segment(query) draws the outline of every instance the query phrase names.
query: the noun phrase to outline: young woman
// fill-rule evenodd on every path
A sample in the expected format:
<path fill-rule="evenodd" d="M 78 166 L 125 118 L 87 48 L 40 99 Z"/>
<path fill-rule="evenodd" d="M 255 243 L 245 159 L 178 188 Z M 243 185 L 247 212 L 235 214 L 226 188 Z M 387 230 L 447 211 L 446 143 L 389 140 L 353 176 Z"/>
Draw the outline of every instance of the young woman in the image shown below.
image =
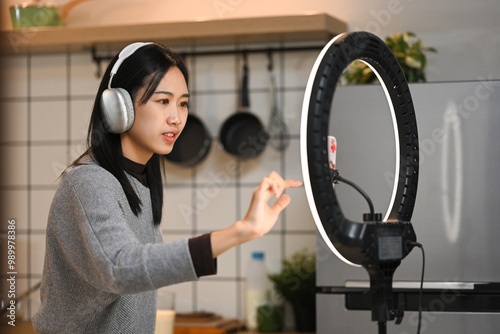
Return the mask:
<path fill-rule="evenodd" d="M 283 179 L 275 172 L 264 178 L 255 190 L 247 213 L 243 219 L 224 229 L 194 238 L 163 243 L 159 228 L 162 215 L 163 192 L 159 156 L 170 153 L 185 125 L 188 113 L 188 72 L 181 58 L 168 49 L 154 43 L 134 43 L 123 50 L 110 64 L 99 87 L 92 114 L 87 139 L 88 149 L 63 174 L 51 207 L 47 227 L 46 251 L 41 291 L 41 305 L 32 319 L 35 330 L 40 333 L 154 333 L 156 310 L 156 290 L 160 287 L 181 282 L 195 280 L 202 276 L 216 273 L 216 258 L 228 249 L 266 234 L 274 225 L 280 212 L 291 202 L 289 196 L 281 193 L 287 188 L 300 186 L 301 182 Z M 268 200 L 274 195 L 278 198 L 274 205 L 268 206 Z"/>

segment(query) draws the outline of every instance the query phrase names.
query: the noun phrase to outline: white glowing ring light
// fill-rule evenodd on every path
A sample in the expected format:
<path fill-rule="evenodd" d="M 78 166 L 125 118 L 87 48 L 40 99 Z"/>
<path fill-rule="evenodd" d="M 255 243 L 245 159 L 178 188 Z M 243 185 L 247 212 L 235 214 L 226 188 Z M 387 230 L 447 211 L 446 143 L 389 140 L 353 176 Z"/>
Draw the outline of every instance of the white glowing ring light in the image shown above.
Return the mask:
<path fill-rule="evenodd" d="M 418 138 L 415 113 L 409 88 L 400 66 L 391 50 L 380 38 L 368 32 L 342 33 L 332 39 L 322 50 L 316 60 L 310 74 L 306 88 L 303 103 L 300 134 L 301 163 L 306 194 L 313 218 L 320 234 L 332 252 L 345 262 L 355 266 L 361 265 L 348 259 L 341 252 L 346 247 L 338 237 L 340 220 L 344 218 L 332 185 L 328 163 L 327 142 L 330 110 L 336 86 L 343 72 L 352 61 L 361 60 L 371 68 L 379 80 L 384 90 L 390 109 L 393 121 L 396 149 L 395 181 L 389 207 L 383 221 L 388 222 L 409 222 L 414 209 L 418 178 Z"/>

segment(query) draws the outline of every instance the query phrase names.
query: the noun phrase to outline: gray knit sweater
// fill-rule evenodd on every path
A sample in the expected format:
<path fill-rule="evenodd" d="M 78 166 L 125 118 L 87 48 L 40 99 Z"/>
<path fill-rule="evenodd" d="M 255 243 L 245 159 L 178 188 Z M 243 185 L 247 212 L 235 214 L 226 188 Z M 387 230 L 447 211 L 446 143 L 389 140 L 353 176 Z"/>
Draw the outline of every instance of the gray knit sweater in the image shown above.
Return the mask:
<path fill-rule="evenodd" d="M 159 229 L 153 222 L 149 189 L 132 177 L 128 177 L 142 202 L 142 212 L 138 217 L 133 214 L 120 184 L 114 176 L 88 159 L 83 165 L 71 167 L 63 174 L 50 210 L 47 228 L 46 250 L 41 292 L 41 305 L 32 319 L 35 330 L 40 333 L 93 333 L 139 334 L 154 333 L 156 310 L 156 288 L 180 282 L 196 280 L 197 276 L 191 260 L 187 239 L 164 244 Z"/>

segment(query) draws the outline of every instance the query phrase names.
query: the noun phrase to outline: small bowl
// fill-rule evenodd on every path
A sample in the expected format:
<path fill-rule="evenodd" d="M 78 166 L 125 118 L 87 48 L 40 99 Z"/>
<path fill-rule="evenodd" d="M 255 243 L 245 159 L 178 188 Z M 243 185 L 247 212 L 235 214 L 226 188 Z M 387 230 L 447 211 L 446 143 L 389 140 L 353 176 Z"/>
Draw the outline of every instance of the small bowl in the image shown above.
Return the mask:
<path fill-rule="evenodd" d="M 16 29 L 51 26 L 61 26 L 64 24 L 64 20 L 58 15 L 59 8 L 56 6 L 52 6 L 37 4 L 31 4 L 25 5 L 21 4 L 17 4 L 9 7 L 10 14 L 13 28 Z"/>

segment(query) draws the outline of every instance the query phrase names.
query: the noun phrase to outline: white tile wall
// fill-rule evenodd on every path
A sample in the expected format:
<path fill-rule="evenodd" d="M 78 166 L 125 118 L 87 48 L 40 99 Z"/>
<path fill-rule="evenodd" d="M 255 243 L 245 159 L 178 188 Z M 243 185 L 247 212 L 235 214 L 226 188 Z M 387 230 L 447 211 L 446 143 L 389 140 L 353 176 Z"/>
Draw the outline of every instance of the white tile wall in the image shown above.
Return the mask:
<path fill-rule="evenodd" d="M 64 145 L 56 145 L 48 146 L 45 145 L 41 146 L 33 146 L 30 148 L 31 154 L 30 177 L 31 185 L 44 186 L 54 186 L 59 176 L 64 170 L 68 163 L 67 154 L 68 147 Z"/>
<path fill-rule="evenodd" d="M 162 223 L 161 222 L 162 230 L 176 230 L 186 232 L 192 231 L 195 228 L 193 222 L 193 216 L 196 209 L 193 205 L 193 192 L 191 188 L 187 187 L 170 187 L 168 186 L 164 188 L 164 201 Z"/>
<path fill-rule="evenodd" d="M 214 312 L 225 315 L 227 317 L 240 317 L 240 309 L 235 304 L 236 297 L 237 299 L 239 283 L 238 281 L 216 281 L 202 280 L 198 283 L 197 290 L 198 299 L 197 302 L 197 310 Z"/>
<path fill-rule="evenodd" d="M 234 91 L 238 84 L 240 75 L 237 65 L 237 59 L 231 55 L 223 55 L 221 56 L 206 56 L 196 59 L 194 67 L 190 69 L 191 74 L 195 74 L 196 78 L 192 78 L 191 83 L 197 91 Z"/>
<path fill-rule="evenodd" d="M 290 90 L 286 90 L 283 94 L 284 98 L 284 102 L 281 106 L 281 110 L 286 121 L 287 127 L 290 135 L 295 136 L 299 136 L 300 132 L 300 126 L 301 116 L 298 111 L 302 110 L 303 99 L 305 84 L 304 87 L 298 88 L 291 88 Z"/>
<path fill-rule="evenodd" d="M 2 70 L 2 74 L 7 81 L 7 84 L 2 85 L 2 96 L 12 98 L 19 97 L 27 97 L 29 88 L 28 83 L 28 75 L 29 71 L 28 60 L 28 56 L 22 55 L 24 56 L 4 56 L 3 59 L 4 60 Z"/>
<path fill-rule="evenodd" d="M 67 54 L 50 54 L 48 55 L 35 55 L 31 57 L 30 89 L 31 97 L 53 97 L 66 96 L 68 93 L 67 73 L 68 69 L 67 64 Z"/>
<path fill-rule="evenodd" d="M 29 251 L 28 243 L 29 235 L 19 234 L 21 235 L 16 235 L 16 270 L 19 275 L 29 275 L 29 261 L 28 257 Z"/>
<path fill-rule="evenodd" d="M 199 229 L 203 231 L 217 230 L 222 229 L 228 226 L 238 219 L 236 204 L 237 194 L 238 189 L 234 187 L 221 188 L 216 185 L 200 187 L 196 190 L 195 203 L 195 210 L 198 230 Z"/>
<path fill-rule="evenodd" d="M 6 165 L 4 165 L 2 170 L 3 174 L 4 174 L 0 180 L 0 187 L 4 187 L 4 189 L 8 189 L 13 188 L 20 186 L 28 186 L 28 150 L 27 146 L 17 146 L 4 145 L 3 152 L 7 158 Z"/>
<path fill-rule="evenodd" d="M 45 234 L 31 234 L 29 242 L 30 248 L 29 259 L 29 272 L 31 275 L 42 276 L 43 266 L 45 242 Z"/>
<path fill-rule="evenodd" d="M 6 151 L 8 160 L 4 174 L 0 181 L 0 196 L 6 199 L 7 215 L 17 221 L 19 249 L 19 286 L 24 289 L 37 283 L 42 274 L 46 223 L 49 207 L 56 188 L 58 176 L 70 162 L 83 152 L 89 118 L 99 82 L 95 75 L 97 68 L 88 52 L 62 54 L 10 56 L 4 58 L 8 84 L 0 97 L 0 107 L 5 118 L 1 127 L 3 134 L 0 144 Z M 193 236 L 225 227 L 244 216 L 249 204 L 253 190 L 264 176 L 274 170 L 289 178 L 302 179 L 299 154 L 299 128 L 303 91 L 317 51 L 273 54 L 274 69 L 278 84 L 279 104 L 285 115 L 290 131 L 290 145 L 285 151 L 279 152 L 269 146 L 260 157 L 252 161 L 240 162 L 223 150 L 218 141 L 218 133 L 224 120 L 238 110 L 242 59 L 237 55 L 203 56 L 187 58 L 191 74 L 192 111 L 203 119 L 213 139 L 211 150 L 206 160 L 193 168 L 183 168 L 165 161 L 166 179 L 162 231 L 166 241 Z M 165 288 L 177 294 L 176 307 L 178 312 L 211 311 L 230 317 L 242 317 L 244 280 L 248 261 L 253 250 L 265 251 L 267 265 L 270 271 L 277 271 L 283 258 L 304 247 L 315 249 L 315 228 L 307 205 L 303 188 L 288 191 L 293 201 L 269 234 L 260 239 L 237 247 L 220 256 L 218 263 L 218 275 L 203 278 L 198 282 L 188 282 Z M 258 115 L 264 124 L 268 124 L 270 113 L 269 79 L 267 54 L 249 54 L 251 111 Z M 28 312 L 33 312 L 38 302 L 35 297 Z"/>
<path fill-rule="evenodd" d="M 226 152 L 223 149 L 219 141 L 215 138 L 213 139 L 209 154 L 205 160 L 201 164 L 196 167 L 196 172 L 195 179 L 197 183 L 210 184 L 214 184 L 222 187 L 226 187 L 235 184 L 239 173 L 239 165 L 237 161 Z M 216 136 L 217 134 L 212 134 L 212 136 Z"/>
<path fill-rule="evenodd" d="M 87 52 L 80 52 L 70 54 L 70 67 L 69 71 L 70 75 L 70 95 L 73 97 L 86 96 L 90 96 L 93 104 L 93 98 L 97 91 L 99 85 L 100 79 L 96 76 L 97 68 L 93 63 L 91 58 Z"/>
<path fill-rule="evenodd" d="M 11 189 L 9 190 L 0 190 L 0 198 L 2 198 L 2 206 L 5 208 L 10 208 L 7 219 L 14 220 L 16 221 L 16 230 L 21 231 L 28 231 L 28 190 L 15 190 Z M 2 232 L 7 231 L 7 226 L 4 224 L 1 225 Z"/>
<path fill-rule="evenodd" d="M 196 301 L 193 297 L 194 296 L 197 283 L 191 282 L 182 283 L 172 286 L 168 286 L 160 289 L 167 291 L 173 292 L 175 295 L 175 311 L 181 313 L 185 313 L 192 312 L 192 310 L 197 309 L 195 305 Z"/>
<path fill-rule="evenodd" d="M 241 175 L 240 179 L 242 183 L 258 183 L 272 171 L 276 171 L 281 173 L 281 152 L 276 151 L 272 147 L 268 145 L 265 149 L 256 159 L 242 162 L 241 165 Z"/>
<path fill-rule="evenodd" d="M 67 137 L 67 103 L 64 99 L 60 101 L 39 101 L 31 103 L 31 127 L 30 132 L 32 141 L 64 141 Z"/>
<path fill-rule="evenodd" d="M 0 104 L 0 111 L 1 109 L 3 114 L 2 119 L 2 123 L 0 126 L 2 133 L 1 142 L 26 142 L 28 139 L 28 110 L 27 112 L 28 104 L 25 102 L 16 102 L 2 101 Z M 16 124 L 16 126 L 9 126 L 12 124 Z"/>
<path fill-rule="evenodd" d="M 45 230 L 46 228 L 50 205 L 55 194 L 55 189 L 43 190 L 34 189 L 30 191 L 31 196 L 30 201 L 31 209 L 31 213 L 35 213 L 35 215 L 31 217 L 31 224 L 30 228 L 33 230 Z"/>
<path fill-rule="evenodd" d="M 79 142 L 84 141 L 87 135 L 88 128 L 90 117 L 94 102 L 94 100 L 90 98 L 77 99 L 79 100 L 72 99 L 70 103 L 70 112 L 69 116 L 70 120 L 70 140 L 74 142 Z M 67 106 L 64 107 L 67 108 Z"/>

